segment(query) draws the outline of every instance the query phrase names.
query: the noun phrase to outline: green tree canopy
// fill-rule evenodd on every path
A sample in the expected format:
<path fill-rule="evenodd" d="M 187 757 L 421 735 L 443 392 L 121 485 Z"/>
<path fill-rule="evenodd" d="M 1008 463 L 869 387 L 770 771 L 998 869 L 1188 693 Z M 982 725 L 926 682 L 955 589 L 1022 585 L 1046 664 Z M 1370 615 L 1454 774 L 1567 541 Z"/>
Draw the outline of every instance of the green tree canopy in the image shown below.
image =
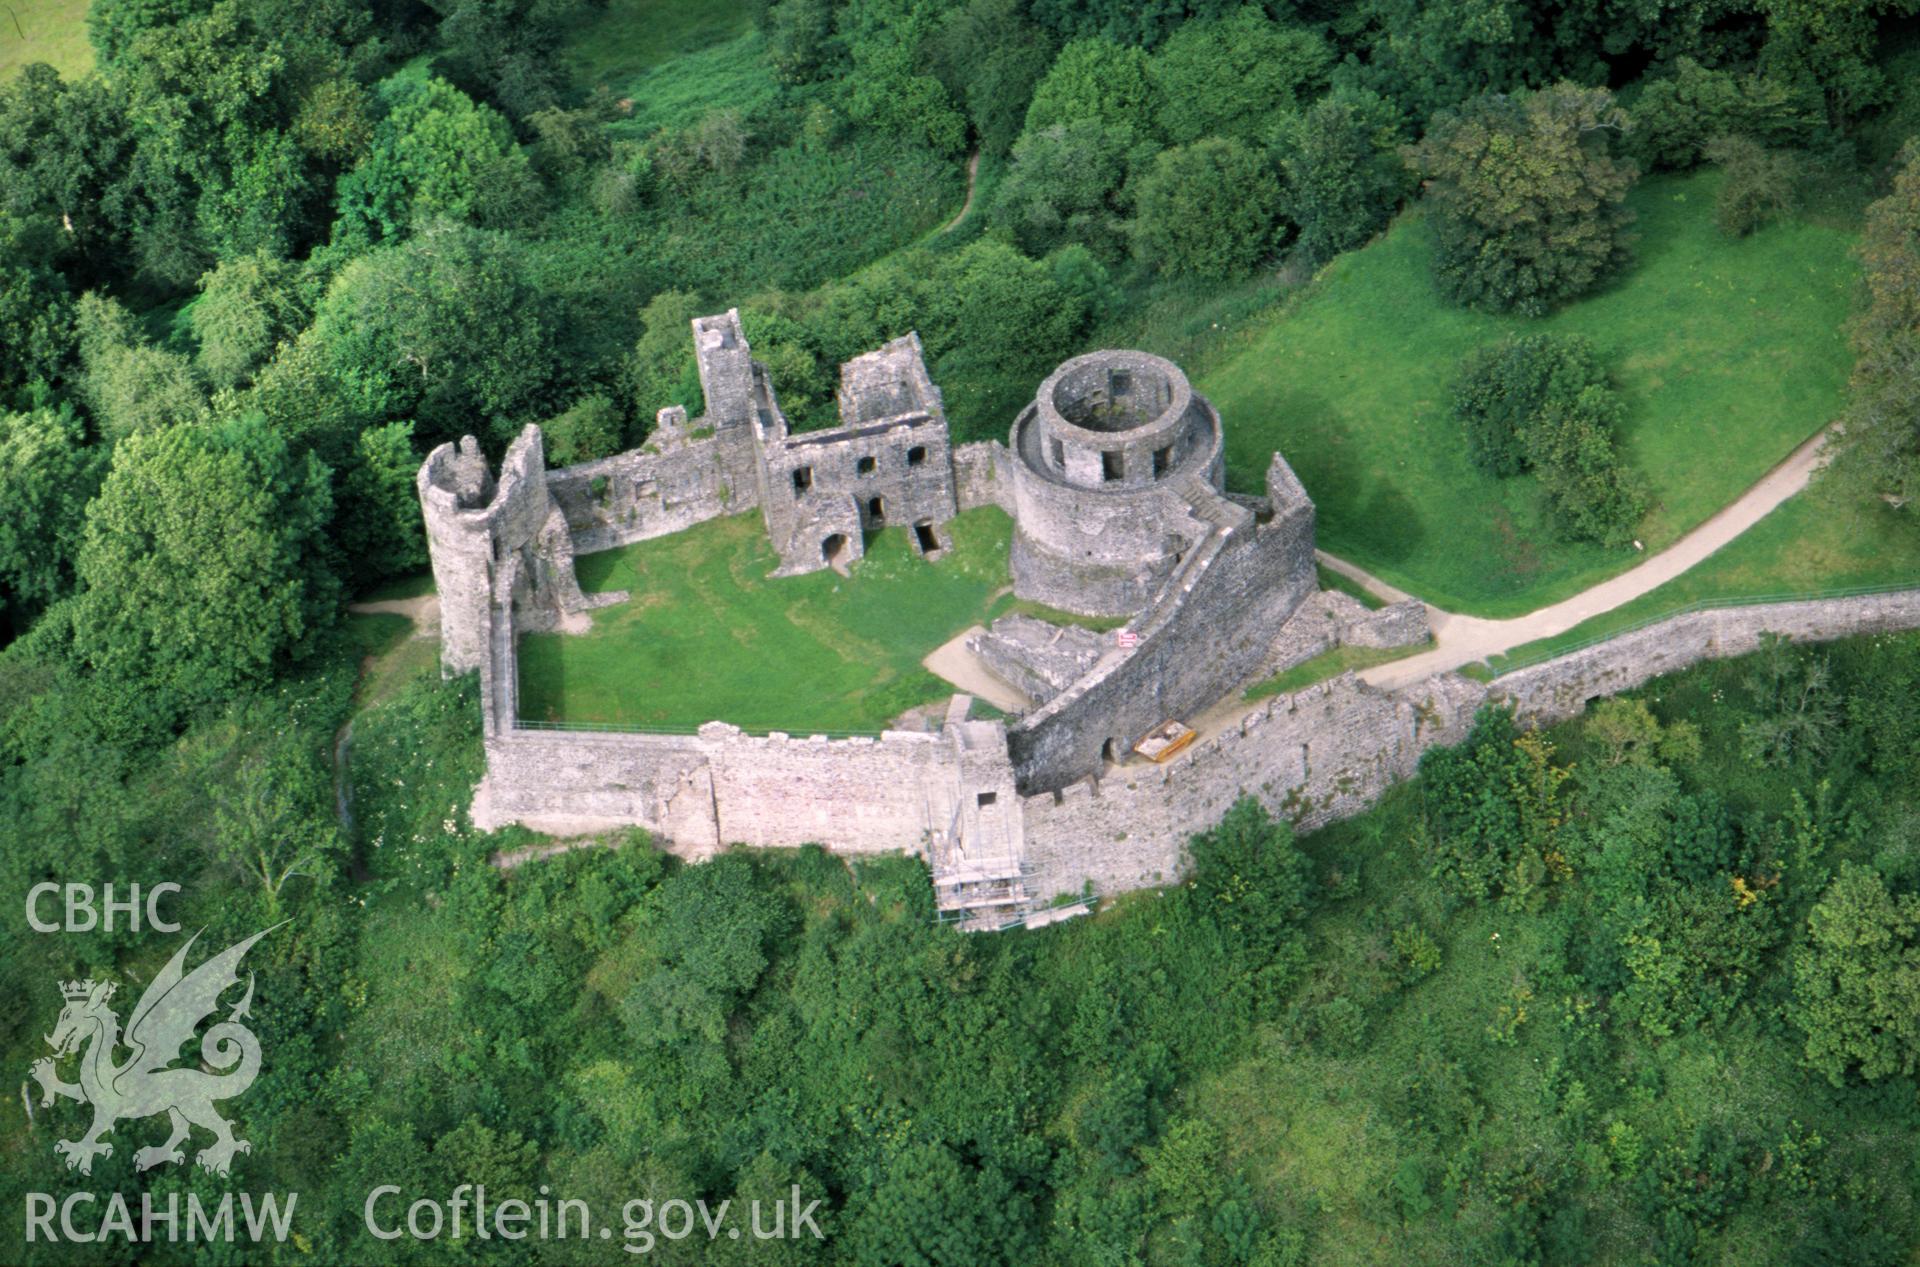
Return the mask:
<path fill-rule="evenodd" d="M 363 585 L 422 568 L 429 562 L 415 480 L 422 460 L 412 445 L 412 423 L 398 421 L 370 428 L 359 434 L 352 454 L 339 476 L 333 532 L 356 582 Z"/>
<path fill-rule="evenodd" d="M 0 608 L 18 630 L 27 619 L 71 588 L 86 506 L 99 484 L 105 453 L 86 444 L 85 429 L 69 407 L 14 414 L 0 413 Z"/>
<path fill-rule="evenodd" d="M 1036 88 L 1026 116 L 1025 130 L 1030 133 L 1074 119 L 1092 119 L 1108 126 L 1125 126 L 1141 137 L 1151 134 L 1153 90 L 1148 74 L 1149 56 L 1142 50 L 1099 38 L 1076 40 L 1064 47 Z"/>
<path fill-rule="evenodd" d="M 1868 1080 L 1920 1070 L 1920 894 L 1891 892 L 1875 870 L 1848 861 L 1813 908 L 1808 921 L 1808 942 L 1794 964 L 1794 1009 L 1797 1022 L 1805 1032 L 1807 1062 L 1838 1086 L 1851 1068 Z"/>
<path fill-rule="evenodd" d="M 1563 83 L 1534 93 L 1480 97 L 1457 113 L 1442 117 L 1408 155 L 1424 180 L 1434 222 L 1436 281 L 1443 295 L 1470 307 L 1537 315 L 1586 292 L 1624 265 L 1629 256 L 1627 228 L 1633 218 L 1622 204 L 1637 172 L 1614 154 L 1615 139 L 1625 131 L 1628 120 L 1607 91 Z"/>
<path fill-rule="evenodd" d="M 1920 412 L 1913 404 L 1920 396 L 1920 143 L 1909 143 L 1895 172 L 1892 189 L 1869 207 L 1859 249 L 1868 301 L 1854 328 L 1856 362 L 1841 464 L 1859 484 L 1909 512 L 1920 503 Z"/>
<path fill-rule="evenodd" d="M 374 127 L 364 155 L 337 184 L 338 213 L 345 229 L 378 239 L 402 236 L 416 220 L 439 216 L 488 224 L 509 224 L 533 195 L 535 184 L 526 155 L 515 142 L 507 120 L 490 107 L 477 103 L 445 80 L 402 73 L 381 83 L 377 96 L 385 114 Z"/>
<path fill-rule="evenodd" d="M 427 438 L 461 434 L 479 423 L 504 443 L 526 422 L 541 415 L 558 368 L 552 300 L 533 283 L 520 244 L 504 234 L 442 220 L 428 226 L 402 244 L 377 250 L 348 264 L 321 300 L 310 332 L 321 362 L 360 414 L 374 420 L 413 416 L 427 426 Z"/>
<path fill-rule="evenodd" d="M 271 357 L 280 342 L 298 333 L 310 317 L 296 282 L 297 266 L 260 251 L 223 262 L 200 279 L 201 294 L 190 310 L 190 321 L 198 342 L 197 364 L 215 388 L 242 386 Z"/>
<path fill-rule="evenodd" d="M 96 76 L 65 83 L 51 66 L 33 62 L 0 84 L 0 211 L 19 217 L 44 216 L 95 271 L 113 266 L 131 227 L 135 199 L 129 170 L 134 148 L 126 101 Z M 59 252 L 51 241 L 43 243 L 41 261 L 50 264 Z"/>
<path fill-rule="evenodd" d="M 1137 148 L 1130 128 L 1107 126 L 1091 118 L 1072 120 L 1025 133 L 1013 148 L 1012 161 L 998 188 L 991 213 L 996 222 L 1007 227 L 1023 250 L 1040 255 L 1069 243 L 1080 243 L 1109 263 L 1121 259 L 1126 249 L 1125 199 L 1123 189 Z"/>
<path fill-rule="evenodd" d="M 148 342 L 124 308 L 117 301 L 89 293 L 81 297 L 77 310 L 77 330 L 82 371 L 79 381 L 80 394 L 101 434 L 112 440 L 177 423 L 205 418 L 208 400 L 186 356 Z"/>
<path fill-rule="evenodd" d="M 52 266 L 59 246 L 59 231 L 45 218 L 19 219 L 0 212 L 0 346 L 7 353 L 0 357 L 0 407 L 13 400 L 24 404 L 35 383 L 44 389 L 64 378 L 75 349 L 75 308 L 64 277 Z"/>
<path fill-rule="evenodd" d="M 1283 179 L 1282 208 L 1298 229 L 1297 249 L 1309 262 L 1316 265 L 1363 243 L 1386 224 L 1411 182 L 1394 149 L 1400 134 L 1390 105 L 1373 93 L 1357 92 L 1323 98 L 1302 112 L 1282 119 L 1275 144 Z"/>
<path fill-rule="evenodd" d="M 1209 138 L 1162 152 L 1139 182 L 1134 230 L 1135 252 L 1169 275 L 1214 280 L 1245 276 L 1273 248 L 1280 187 L 1265 157 L 1232 138 Z"/>
<path fill-rule="evenodd" d="M 1153 111 L 1161 136 L 1171 144 L 1186 144 L 1208 136 L 1231 136 L 1257 143 L 1269 138 L 1277 122 L 1323 88 L 1334 53 L 1317 32 L 1272 22 L 1260 7 L 1251 4 L 1222 19 L 1184 23 L 1152 56 L 1147 73 L 1154 93 Z"/>
<path fill-rule="evenodd" d="M 1703 159 L 1709 140 L 1723 134 L 1745 136 L 1764 144 L 1783 146 L 1807 143 L 1822 121 L 1819 96 L 1759 75 L 1704 67 L 1690 57 L 1681 57 L 1670 74 L 1646 83 L 1632 103 L 1629 148 L 1635 156 L 1652 168 L 1687 170 Z"/>
<path fill-rule="evenodd" d="M 339 585 L 325 566 L 326 547 L 320 533 L 332 510 L 327 471 L 315 458 L 294 459 L 283 440 L 257 417 L 243 417 L 214 426 L 184 423 L 133 435 L 117 445 L 101 493 L 89 509 L 76 569 L 82 586 L 72 612 L 74 648 L 80 660 L 114 691 L 119 725 L 168 724 L 184 710 L 228 695 L 241 686 L 259 683 L 302 653 L 334 614 Z"/>

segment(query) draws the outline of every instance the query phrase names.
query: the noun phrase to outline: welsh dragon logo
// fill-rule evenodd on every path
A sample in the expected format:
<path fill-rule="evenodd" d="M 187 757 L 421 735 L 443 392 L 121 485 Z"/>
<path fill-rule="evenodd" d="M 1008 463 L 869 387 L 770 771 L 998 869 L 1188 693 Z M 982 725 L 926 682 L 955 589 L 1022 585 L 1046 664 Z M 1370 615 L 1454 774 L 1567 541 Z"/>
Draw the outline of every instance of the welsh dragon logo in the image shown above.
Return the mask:
<path fill-rule="evenodd" d="M 139 1149 L 134 1159 L 139 1170 L 186 1160 L 180 1147 L 195 1125 L 213 1133 L 216 1139 L 196 1156 L 198 1165 L 224 1177 L 236 1152 L 250 1152 L 250 1142 L 234 1137 L 230 1124 L 213 1110 L 214 1101 L 237 1097 L 253 1083 L 260 1065 L 259 1040 L 241 1021 L 249 1016 L 254 981 L 250 972 L 245 993 L 225 1019 L 207 1030 L 200 1047 L 201 1061 L 217 1072 L 171 1067 L 202 1021 L 217 1012 L 220 994 L 238 983 L 236 967 L 246 952 L 270 927 L 225 950 L 187 973 L 182 965 L 198 933 L 188 939 L 148 986 L 129 1018 L 123 1039 L 118 1016 L 108 1005 L 117 987 L 112 981 L 63 982 L 66 1004 L 48 1041 L 55 1054 L 35 1061 L 30 1072 L 41 1087 L 43 1107 L 61 1096 L 93 1105 L 93 1125 L 81 1139 L 56 1141 L 55 1150 L 71 1168 L 90 1175 L 95 1156 L 111 1156 L 113 1145 L 101 1139 L 119 1120 L 167 1113 L 172 1131 L 164 1144 Z M 78 1084 L 61 1081 L 54 1064 L 90 1043 L 80 1058 Z M 124 1045 L 132 1055 L 116 1064 L 116 1049 Z"/>

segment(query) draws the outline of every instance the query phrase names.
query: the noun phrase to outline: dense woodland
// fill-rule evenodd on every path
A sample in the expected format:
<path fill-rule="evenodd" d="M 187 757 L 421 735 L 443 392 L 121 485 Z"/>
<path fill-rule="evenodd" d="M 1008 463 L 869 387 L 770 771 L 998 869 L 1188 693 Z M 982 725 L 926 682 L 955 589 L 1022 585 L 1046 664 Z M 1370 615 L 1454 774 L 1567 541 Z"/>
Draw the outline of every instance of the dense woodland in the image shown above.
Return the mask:
<path fill-rule="evenodd" d="M 465 812 L 480 760 L 472 680 L 443 683 L 388 617 L 344 617 L 344 603 L 423 568 L 413 471 L 431 445 L 470 431 L 497 452 L 528 421 L 563 463 L 643 444 L 659 407 L 700 404 L 686 320 L 736 304 L 799 425 L 830 423 L 837 362 L 917 328 L 961 439 L 995 436 L 1053 363 L 1091 344 L 1138 341 L 1158 313 L 1267 310 L 1408 207 L 1433 221 L 1435 290 L 1452 303 L 1535 317 L 1603 288 L 1635 258 L 1626 193 L 1643 173 L 1719 166 L 1719 226 L 1737 236 L 1821 197 L 1854 207 L 1863 273 L 1845 494 L 1910 508 L 1920 477 L 1920 150 L 1911 2 L 1524 3 L 1514 0 L 1119 4 L 1096 0 L 773 0 L 751 14 L 751 90 L 719 105 L 624 97 L 574 68 L 573 45 L 618 35 L 590 0 L 94 0 L 86 16 L 97 68 L 76 80 L 33 65 L 0 84 L 0 867 L 12 911 L 36 881 L 185 883 L 184 922 L 214 942 L 290 921 L 257 949 L 262 1080 L 233 1110 L 255 1149 L 235 1167 L 244 1186 L 303 1194 L 286 1262 L 611 1261 L 606 1244 L 384 1244 L 365 1235 L 359 1205 L 373 1183 L 580 1196 L 609 1211 L 631 1196 L 821 1195 L 828 1242 L 662 1243 L 663 1260 L 872 1263 L 1911 1262 L 1920 1237 L 1920 639 L 1891 637 L 1701 668 L 1543 735 L 1494 714 L 1374 813 L 1301 841 L 1248 805 L 1194 843 L 1191 881 L 1045 933 L 967 938 L 935 923 L 924 869 L 907 859 L 848 865 L 814 850 L 680 867 L 637 836 L 502 872 Z M 1567 535 L 1623 548 L 1645 500 L 1615 441 L 1606 365 L 1578 340 L 1517 337 L 1468 358 L 1452 402 L 1482 470 L 1537 481 Z M 0 921 L 8 1067 L 41 1057 L 62 976 L 146 981 L 171 948 L 138 933 L 39 937 Z M 80 1110 L 29 1120 L 9 1101 L 0 1206 L 63 1178 L 50 1148 Z M 130 1144 L 96 1166 L 95 1190 L 224 1190 L 184 1167 L 135 1175 Z M 17 1246 L 9 1261 L 238 1261 L 214 1252 Z"/>

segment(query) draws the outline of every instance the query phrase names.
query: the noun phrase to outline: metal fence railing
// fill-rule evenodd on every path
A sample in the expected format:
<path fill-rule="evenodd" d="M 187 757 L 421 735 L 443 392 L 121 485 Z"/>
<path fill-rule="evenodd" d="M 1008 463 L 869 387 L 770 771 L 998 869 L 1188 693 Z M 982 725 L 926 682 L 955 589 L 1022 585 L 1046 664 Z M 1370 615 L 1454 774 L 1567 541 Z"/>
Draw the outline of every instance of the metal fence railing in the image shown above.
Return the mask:
<path fill-rule="evenodd" d="M 1920 589 L 1920 580 L 1915 581 L 1804 591 L 1701 599 L 1648 616 L 1626 625 L 1600 632 L 1572 643 L 1558 644 L 1546 638 L 1530 652 L 1525 646 L 1503 656 L 1490 658 L 1486 663 L 1489 674 L 1495 678 L 1632 634 L 1677 617 L 1714 610 L 1864 596 Z"/>

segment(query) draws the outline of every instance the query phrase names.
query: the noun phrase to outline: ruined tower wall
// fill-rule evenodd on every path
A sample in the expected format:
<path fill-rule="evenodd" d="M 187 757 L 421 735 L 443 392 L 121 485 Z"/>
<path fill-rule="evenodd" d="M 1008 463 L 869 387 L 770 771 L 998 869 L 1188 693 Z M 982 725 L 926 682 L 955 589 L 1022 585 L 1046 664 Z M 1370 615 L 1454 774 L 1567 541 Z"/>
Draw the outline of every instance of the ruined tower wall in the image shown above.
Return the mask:
<path fill-rule="evenodd" d="M 487 654 L 490 640 L 487 611 L 495 591 L 496 569 L 507 556 L 530 549 L 545 527 L 550 508 L 540 431 L 528 425 L 507 449 L 497 483 L 490 475 L 484 455 L 473 437 L 437 447 L 423 463 L 416 480 L 441 609 L 443 671 L 456 674 L 477 668 Z"/>

